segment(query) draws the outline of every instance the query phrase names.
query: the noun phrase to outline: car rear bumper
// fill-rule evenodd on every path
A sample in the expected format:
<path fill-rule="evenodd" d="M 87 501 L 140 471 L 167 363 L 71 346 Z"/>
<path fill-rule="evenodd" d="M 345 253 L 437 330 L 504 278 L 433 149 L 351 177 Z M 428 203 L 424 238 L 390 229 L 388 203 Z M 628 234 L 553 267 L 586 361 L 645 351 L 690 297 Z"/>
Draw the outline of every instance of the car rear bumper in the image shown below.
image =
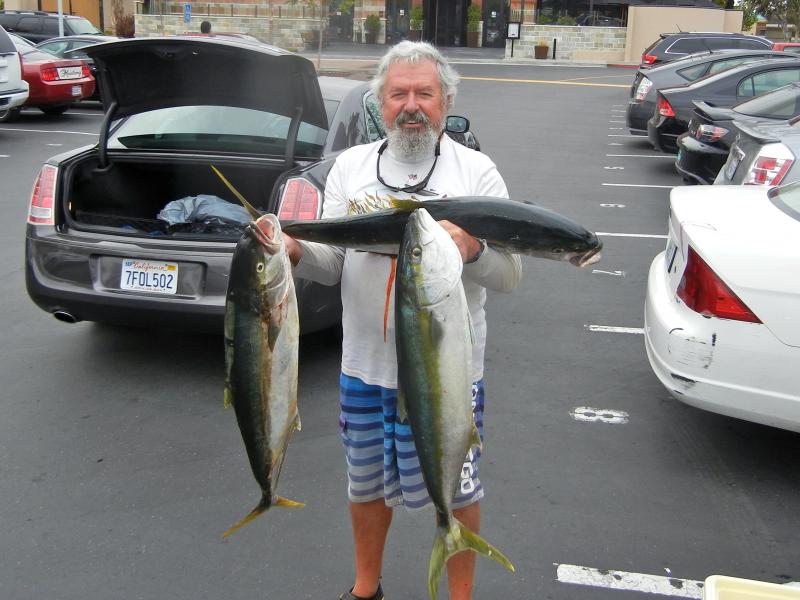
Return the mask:
<path fill-rule="evenodd" d="M 648 358 L 656 376 L 675 398 L 687 404 L 716 413 L 781 428 L 800 432 L 800 388 L 796 366 L 800 360 L 800 349 L 784 345 L 763 325 L 706 317 L 692 311 L 676 299 L 668 284 L 665 256 L 663 251 L 653 261 L 650 268 L 645 305 L 645 344 Z"/>
<path fill-rule="evenodd" d="M 647 124 L 653 112 L 653 103 L 629 101 L 626 111 L 626 124 L 631 134 L 647 136 Z"/>
<path fill-rule="evenodd" d="M 680 174 L 702 184 L 712 184 L 728 156 L 728 151 L 700 142 L 687 134 L 683 134 L 677 139 L 678 153 L 676 160 L 676 168 Z"/>
<path fill-rule="evenodd" d="M 661 119 L 656 122 L 651 118 L 647 124 L 648 137 L 654 148 L 666 153 L 677 153 L 678 149 L 677 142 L 678 132 L 671 132 L 667 122 Z"/>
<path fill-rule="evenodd" d="M 84 78 L 70 81 L 47 82 L 33 88 L 26 104 L 30 106 L 61 104 L 67 104 L 92 95 L 95 88 L 95 84 L 94 79 Z"/>
<path fill-rule="evenodd" d="M 26 240 L 26 284 L 28 295 L 41 309 L 66 321 L 93 321 L 126 325 L 222 333 L 228 278 L 233 248 L 220 247 L 219 250 L 200 253 L 171 251 L 168 258 L 163 254 L 136 245 L 103 241 L 77 243 L 63 236 L 54 239 L 37 237 L 29 233 Z M 339 286 L 328 287 L 298 278 L 295 283 L 300 314 L 301 332 L 308 333 L 336 325 L 341 319 L 341 302 Z M 120 283 L 122 258 L 175 262 L 178 266 L 178 280 L 177 293 L 173 295 L 122 290 Z"/>
<path fill-rule="evenodd" d="M 14 90 L 0 93 L 0 111 L 3 111 L 15 108 L 23 105 L 26 101 L 28 99 L 29 93 L 28 89 L 21 89 L 19 90 Z"/>

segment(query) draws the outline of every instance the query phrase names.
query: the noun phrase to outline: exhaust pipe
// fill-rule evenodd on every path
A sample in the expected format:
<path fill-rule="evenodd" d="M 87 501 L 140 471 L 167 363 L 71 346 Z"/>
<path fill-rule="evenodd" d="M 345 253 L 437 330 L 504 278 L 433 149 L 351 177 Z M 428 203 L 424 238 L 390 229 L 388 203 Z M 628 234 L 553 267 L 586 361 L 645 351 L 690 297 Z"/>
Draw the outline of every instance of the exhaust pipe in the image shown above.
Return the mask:
<path fill-rule="evenodd" d="M 66 311 L 62 310 L 57 310 L 53 312 L 53 316 L 58 320 L 67 323 L 73 324 L 79 322 L 81 319 L 70 313 Z"/>

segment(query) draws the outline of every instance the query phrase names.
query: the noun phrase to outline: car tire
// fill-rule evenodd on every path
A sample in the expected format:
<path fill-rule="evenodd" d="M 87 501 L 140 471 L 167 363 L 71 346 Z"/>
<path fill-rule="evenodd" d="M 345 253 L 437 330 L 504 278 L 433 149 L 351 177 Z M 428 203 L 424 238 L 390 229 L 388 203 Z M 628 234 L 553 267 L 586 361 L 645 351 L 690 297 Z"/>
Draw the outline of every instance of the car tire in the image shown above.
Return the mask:
<path fill-rule="evenodd" d="M 56 116 L 64 114 L 68 110 L 71 105 L 58 105 L 40 106 L 39 108 L 45 115 L 52 116 Z"/>
<path fill-rule="evenodd" d="M 21 112 L 21 108 L 14 108 L 12 109 L 8 109 L 0 111 L 0 123 L 8 122 L 13 120 L 17 118 Z"/>

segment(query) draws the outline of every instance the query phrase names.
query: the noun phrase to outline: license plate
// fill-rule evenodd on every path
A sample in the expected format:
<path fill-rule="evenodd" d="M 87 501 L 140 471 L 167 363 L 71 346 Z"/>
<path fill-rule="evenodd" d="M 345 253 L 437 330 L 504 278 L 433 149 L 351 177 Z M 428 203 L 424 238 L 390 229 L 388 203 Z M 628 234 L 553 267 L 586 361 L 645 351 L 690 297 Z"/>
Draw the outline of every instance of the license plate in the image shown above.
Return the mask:
<path fill-rule="evenodd" d="M 123 258 L 122 263 L 120 285 L 121 290 L 142 291 L 163 294 L 176 294 L 178 279 L 178 267 L 177 263 L 144 260 L 129 258 Z"/>
<path fill-rule="evenodd" d="M 72 79 L 80 79 L 83 75 L 83 71 L 81 66 L 74 66 L 72 67 L 61 67 L 57 68 L 58 75 L 59 79 L 65 80 Z"/>
<path fill-rule="evenodd" d="M 735 146 L 731 149 L 729 158 L 728 163 L 725 168 L 725 175 L 727 179 L 732 180 L 737 169 L 741 161 L 744 156 L 744 152 L 739 149 L 739 148 Z"/>

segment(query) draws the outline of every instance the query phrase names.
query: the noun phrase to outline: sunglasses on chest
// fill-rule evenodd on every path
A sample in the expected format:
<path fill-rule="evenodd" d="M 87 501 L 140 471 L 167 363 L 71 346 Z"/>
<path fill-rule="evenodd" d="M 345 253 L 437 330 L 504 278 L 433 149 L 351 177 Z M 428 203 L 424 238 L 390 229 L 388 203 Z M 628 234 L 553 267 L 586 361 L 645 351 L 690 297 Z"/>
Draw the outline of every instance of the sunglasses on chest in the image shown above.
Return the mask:
<path fill-rule="evenodd" d="M 388 146 L 388 140 L 385 140 L 378 149 L 378 157 L 376 165 L 376 173 L 378 181 L 383 185 L 393 191 L 407 193 L 416 193 L 422 191 L 428 183 L 433 173 L 437 163 L 440 152 L 440 144 L 437 140 L 434 153 L 435 159 L 429 171 L 426 176 L 422 181 L 415 185 L 399 187 L 391 185 L 385 182 L 380 173 L 380 163 L 382 155 Z"/>

